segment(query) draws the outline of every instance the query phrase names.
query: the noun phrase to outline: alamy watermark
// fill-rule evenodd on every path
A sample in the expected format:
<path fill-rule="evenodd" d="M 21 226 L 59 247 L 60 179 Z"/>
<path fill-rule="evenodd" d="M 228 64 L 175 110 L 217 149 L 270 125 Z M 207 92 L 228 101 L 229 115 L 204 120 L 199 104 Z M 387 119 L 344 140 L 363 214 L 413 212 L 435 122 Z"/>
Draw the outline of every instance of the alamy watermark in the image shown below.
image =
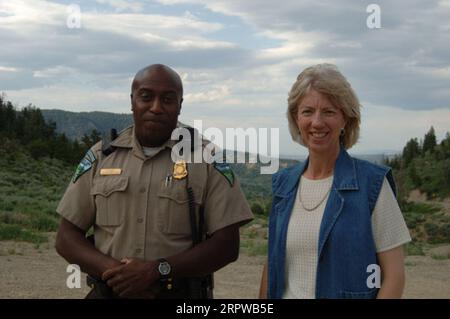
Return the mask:
<path fill-rule="evenodd" d="M 375 264 L 371 264 L 367 266 L 366 272 L 371 274 L 367 277 L 366 283 L 367 287 L 371 289 L 374 288 L 380 288 L 381 286 L 381 269 L 379 265 Z"/>
<path fill-rule="evenodd" d="M 194 120 L 194 128 L 197 133 L 194 137 L 194 152 L 191 151 L 192 139 L 190 131 L 186 128 L 182 127 L 175 129 L 172 133 L 171 139 L 179 141 L 172 149 L 171 157 L 174 162 L 182 160 L 188 163 L 200 163 L 204 162 L 209 163 L 215 162 L 220 163 L 257 163 L 259 158 L 259 163 L 268 165 L 260 167 L 260 174 L 272 174 L 278 171 L 279 165 L 279 128 L 225 128 L 225 136 L 220 128 L 210 127 L 203 130 L 203 124 L 201 120 Z M 202 148 L 202 136 L 210 137 L 211 141 Z M 223 145 L 228 151 L 224 151 L 219 145 Z M 248 161 L 246 161 L 246 152 L 248 155 Z M 239 152 L 230 151 L 235 149 Z"/>
<path fill-rule="evenodd" d="M 371 14 L 367 17 L 366 24 L 369 29 L 380 29 L 381 27 L 381 9 L 379 5 L 377 4 L 369 4 L 366 9 L 366 12 Z"/>
<path fill-rule="evenodd" d="M 70 289 L 79 288 L 77 289 L 81 288 L 81 270 L 78 264 L 69 264 L 66 269 L 66 272 L 71 274 L 67 278 L 66 282 L 66 286 Z"/>
<path fill-rule="evenodd" d="M 68 15 L 66 21 L 66 26 L 70 29 L 77 29 L 81 28 L 81 9 L 79 5 L 75 4 L 72 4 L 68 6 L 66 11 Z"/>

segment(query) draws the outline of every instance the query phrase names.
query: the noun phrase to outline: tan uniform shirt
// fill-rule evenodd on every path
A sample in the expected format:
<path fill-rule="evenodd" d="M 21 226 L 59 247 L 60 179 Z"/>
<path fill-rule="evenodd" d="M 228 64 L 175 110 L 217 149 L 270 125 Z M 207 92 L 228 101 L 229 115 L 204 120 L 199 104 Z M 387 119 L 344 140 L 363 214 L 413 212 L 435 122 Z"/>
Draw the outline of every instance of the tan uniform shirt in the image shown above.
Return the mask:
<path fill-rule="evenodd" d="M 91 169 L 79 177 L 75 182 L 71 182 L 56 210 L 61 216 L 85 231 L 94 225 L 95 245 L 100 251 L 119 260 L 125 257 L 134 257 L 146 260 L 152 260 L 173 255 L 188 249 L 192 246 L 192 242 L 186 185 L 187 181 L 193 189 L 196 204 L 204 206 L 206 232 L 210 234 L 229 225 L 248 222 L 253 216 L 236 177 L 232 187 L 228 181 L 213 165 L 205 163 L 187 165 L 189 177 L 183 179 L 167 178 L 173 174 L 174 163 L 171 158 L 171 148 L 177 142 L 169 140 L 157 154 L 149 158 L 144 155 L 134 133 L 134 128 L 130 127 L 122 132 L 116 140 L 110 144 L 117 149 L 111 154 L 105 157 L 101 151 L 101 142 L 92 147 L 96 159 Z M 117 169 L 114 175 L 101 174 L 101 169 Z"/>

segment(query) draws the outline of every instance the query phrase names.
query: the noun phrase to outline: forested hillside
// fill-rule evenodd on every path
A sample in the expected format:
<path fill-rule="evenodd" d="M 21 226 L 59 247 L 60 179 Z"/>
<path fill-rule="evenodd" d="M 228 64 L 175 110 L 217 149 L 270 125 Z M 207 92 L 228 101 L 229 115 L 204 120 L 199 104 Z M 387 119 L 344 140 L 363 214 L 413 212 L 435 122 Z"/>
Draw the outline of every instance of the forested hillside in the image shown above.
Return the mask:
<path fill-rule="evenodd" d="M 0 94 L 0 240 L 21 240 L 39 243 L 48 240 L 42 233 L 56 230 L 58 219 L 55 209 L 75 169 L 76 165 L 90 146 L 99 139 L 95 132 L 91 136 L 85 135 L 82 141 L 68 139 L 64 134 L 56 133 L 56 126 L 54 122 L 47 123 L 40 110 L 30 105 L 20 110 L 16 110 L 10 101 L 6 101 Z"/>
<path fill-rule="evenodd" d="M 423 139 L 413 138 L 408 141 L 401 154 L 385 162 L 392 167 L 397 184 L 398 192 L 398 198 L 408 226 L 412 234 L 414 242 L 419 243 L 450 243 L 450 212 L 443 207 L 439 202 L 450 196 L 450 134 L 447 132 L 446 136 L 438 144 L 433 126 L 424 136 Z M 415 202 L 409 199 L 412 190 L 417 190 L 426 195 L 428 202 Z"/>
<path fill-rule="evenodd" d="M 43 238 L 40 232 L 56 230 L 57 223 L 56 206 L 78 163 L 88 148 L 101 138 L 100 128 L 106 131 L 111 127 L 121 129 L 120 125 L 127 126 L 126 114 L 122 119 L 105 119 L 109 124 L 97 126 L 91 131 L 84 131 L 80 139 L 71 139 L 64 133 L 70 124 L 60 131 L 54 121 L 45 119 L 41 111 L 31 105 L 17 111 L 12 104 L 0 95 L 0 239 L 14 239 L 41 242 Z M 450 243 L 450 214 L 442 210 L 439 204 L 434 204 L 450 195 L 450 133 L 441 141 L 437 142 L 433 127 L 422 139 L 412 138 L 404 148 L 401 154 L 385 161 L 387 165 L 392 165 L 398 188 L 398 198 L 407 223 L 413 235 L 414 243 Z M 271 175 L 260 175 L 261 163 L 253 164 L 231 164 L 233 170 L 239 178 L 248 201 L 254 213 L 260 218 L 256 219 L 266 225 L 271 203 Z M 420 203 L 408 201 L 411 190 L 419 190 L 427 195 L 432 202 Z M 280 169 L 295 164 L 295 160 L 280 160 Z M 93 111 L 99 122 L 104 114 Z M 71 124 L 74 112 L 66 122 Z M 414 249 L 422 249 L 412 245 Z"/>
<path fill-rule="evenodd" d="M 450 135 L 448 131 L 445 137 L 439 144 L 437 141 L 434 129 L 432 126 L 429 131 L 424 135 L 423 139 L 413 138 L 408 141 L 403 150 L 402 154 L 386 161 L 387 164 L 393 168 L 399 187 L 399 195 L 401 200 L 405 200 L 411 190 L 417 189 L 426 194 L 429 199 L 444 198 L 450 196 Z"/>
<path fill-rule="evenodd" d="M 78 113 L 59 110 L 41 110 L 43 116 L 47 122 L 52 122 L 56 123 L 56 131 L 59 133 L 64 133 L 66 137 L 72 140 L 76 139 L 81 140 L 86 135 L 90 135 L 92 131 L 96 131 L 101 135 L 109 132 L 113 127 L 119 132 L 133 123 L 133 119 L 131 114 L 120 114 L 104 112 L 82 112 Z"/>

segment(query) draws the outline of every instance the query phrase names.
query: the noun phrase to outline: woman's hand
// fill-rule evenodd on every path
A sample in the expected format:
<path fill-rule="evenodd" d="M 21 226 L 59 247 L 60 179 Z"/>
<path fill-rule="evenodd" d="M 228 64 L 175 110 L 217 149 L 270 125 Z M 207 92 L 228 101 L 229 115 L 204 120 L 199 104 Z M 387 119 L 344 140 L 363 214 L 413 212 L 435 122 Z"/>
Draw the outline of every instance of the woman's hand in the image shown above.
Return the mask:
<path fill-rule="evenodd" d="M 267 299 L 268 291 L 267 292 L 268 286 L 268 275 L 267 271 L 268 267 L 268 262 L 266 262 L 264 266 L 261 281 L 260 286 L 259 299 Z"/>

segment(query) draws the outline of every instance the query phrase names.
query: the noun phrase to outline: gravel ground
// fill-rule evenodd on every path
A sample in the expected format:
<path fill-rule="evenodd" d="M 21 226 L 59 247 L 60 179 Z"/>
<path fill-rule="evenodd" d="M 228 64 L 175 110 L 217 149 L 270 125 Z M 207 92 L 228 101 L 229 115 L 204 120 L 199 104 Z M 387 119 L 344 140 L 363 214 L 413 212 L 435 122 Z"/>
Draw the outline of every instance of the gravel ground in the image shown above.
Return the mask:
<path fill-rule="evenodd" d="M 44 244 L 39 247 L 28 243 L 4 241 L 0 242 L 0 298 L 39 298 L 43 299 L 62 298 L 83 298 L 89 290 L 85 283 L 85 276 L 82 277 L 81 288 L 68 289 L 66 285 L 66 280 L 70 274 L 66 272 L 67 264 L 53 249 L 54 234 L 50 234 L 50 244 Z M 435 249 L 427 253 L 427 256 L 410 256 L 406 258 L 406 283 L 404 298 L 450 298 L 450 259 L 440 259 L 432 258 L 431 255 L 446 256 L 450 253 L 450 245 L 435 248 Z M 242 254 L 238 260 L 217 272 L 215 276 L 215 298 L 248 299 L 257 298 L 262 269 L 265 258 L 260 256 L 252 257 Z"/>

